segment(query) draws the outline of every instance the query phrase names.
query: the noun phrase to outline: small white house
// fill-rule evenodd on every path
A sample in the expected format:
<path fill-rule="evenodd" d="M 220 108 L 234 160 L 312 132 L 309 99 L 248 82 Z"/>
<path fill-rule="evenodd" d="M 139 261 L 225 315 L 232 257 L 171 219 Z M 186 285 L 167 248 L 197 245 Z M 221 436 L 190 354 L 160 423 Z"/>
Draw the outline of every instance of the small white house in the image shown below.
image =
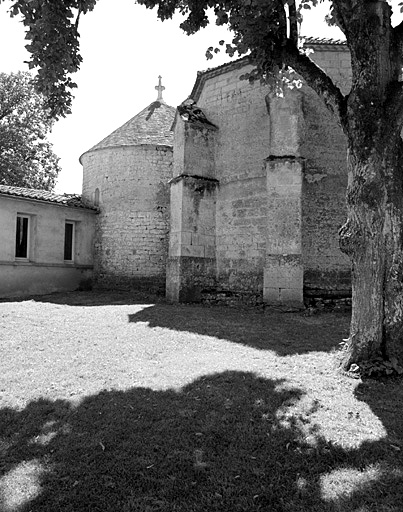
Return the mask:
<path fill-rule="evenodd" d="M 95 221 L 97 210 L 83 203 L 79 195 L 62 195 L 47 191 L 0 185 L 0 220 L 1 232 L 0 255 L 0 297 L 4 298 L 73 290 L 92 279 Z"/>

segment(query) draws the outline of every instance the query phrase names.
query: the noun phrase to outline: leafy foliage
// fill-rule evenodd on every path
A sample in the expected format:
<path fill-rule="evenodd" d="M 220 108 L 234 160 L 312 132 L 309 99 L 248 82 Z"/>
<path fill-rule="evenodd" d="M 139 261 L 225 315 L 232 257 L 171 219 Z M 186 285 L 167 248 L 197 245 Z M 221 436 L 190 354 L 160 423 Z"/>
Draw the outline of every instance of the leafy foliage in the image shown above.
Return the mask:
<path fill-rule="evenodd" d="M 317 4 L 319 0 L 300 0 L 297 8 L 294 0 L 252 0 L 247 2 L 243 0 L 192 0 L 185 2 L 181 0 L 138 0 L 148 8 L 158 7 L 158 17 L 162 20 L 170 19 L 177 10 L 186 17 L 180 27 L 188 34 L 192 34 L 209 24 L 208 12 L 214 10 L 217 25 L 227 25 L 233 35 L 230 43 L 220 42 L 220 46 L 224 46 L 226 52 L 232 56 L 249 53 L 257 68 L 252 78 L 264 77 L 267 71 L 281 68 L 283 64 L 285 47 L 291 39 L 295 44 L 297 37 L 297 23 L 302 20 L 301 12 Z M 77 86 L 70 76 L 79 70 L 82 58 L 79 52 L 79 34 L 78 30 L 80 15 L 93 10 L 98 0 L 17 0 L 12 3 L 10 11 L 11 16 L 21 15 L 24 24 L 27 28 L 26 39 L 30 42 L 25 46 L 32 56 L 28 67 L 37 71 L 36 89 L 45 95 L 49 114 L 56 119 L 71 112 L 72 92 Z M 205 54 L 209 58 L 220 51 L 220 47 L 210 47 Z"/>
<path fill-rule="evenodd" d="M 92 10 L 96 4 L 96 0 L 18 0 L 11 5 L 11 16 L 22 15 L 24 25 L 28 28 L 26 39 L 30 41 L 26 46 L 31 55 L 29 65 L 30 69 L 37 68 L 37 78 L 36 85 L 39 92 L 44 94 L 46 98 L 46 105 L 52 118 L 63 116 L 71 112 L 72 95 L 70 90 L 76 87 L 70 76 L 79 69 L 82 59 L 79 53 L 79 39 L 78 26 L 80 15 Z"/>
<path fill-rule="evenodd" d="M 52 151 L 52 145 L 47 141 L 46 137 L 52 126 L 45 109 L 43 96 L 37 93 L 34 88 L 34 81 L 29 73 L 20 72 L 15 74 L 0 73 L 0 184 L 49 190 L 53 189 L 59 171 L 58 158 Z"/>
<path fill-rule="evenodd" d="M 216 1 L 208 0 L 201 1 L 195 0 L 184 2 L 180 0 L 172 0 L 168 2 L 160 2 L 156 0 L 139 0 L 139 4 L 143 4 L 148 8 L 158 7 L 158 16 L 163 20 L 172 17 L 173 13 L 177 10 L 186 17 L 180 27 L 188 34 L 192 34 L 204 27 L 209 23 L 208 13 L 211 8 L 214 12 L 217 25 L 227 25 L 233 34 L 230 44 L 220 40 L 220 46 L 225 46 L 225 51 L 230 55 L 244 55 L 248 53 L 262 74 L 269 69 L 282 66 L 284 45 L 287 41 L 288 24 L 287 13 L 283 0 L 274 0 L 269 2 L 265 0 L 253 0 L 247 2 L 243 0 L 220 0 Z M 207 51 L 207 56 L 212 58 L 212 52 L 217 53 L 221 48 L 210 47 Z M 309 2 L 303 1 L 303 7 Z M 295 11 L 294 16 L 298 16 Z"/>

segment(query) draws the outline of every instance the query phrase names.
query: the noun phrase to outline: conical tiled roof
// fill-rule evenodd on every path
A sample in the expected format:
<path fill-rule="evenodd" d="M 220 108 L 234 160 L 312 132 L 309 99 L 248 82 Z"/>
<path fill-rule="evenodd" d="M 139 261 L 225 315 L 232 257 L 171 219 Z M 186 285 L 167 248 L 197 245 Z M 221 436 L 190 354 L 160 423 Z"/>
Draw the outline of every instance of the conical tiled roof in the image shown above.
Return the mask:
<path fill-rule="evenodd" d="M 112 147 L 142 145 L 146 144 L 153 145 L 173 145 L 173 133 L 171 129 L 175 114 L 176 109 L 166 104 L 162 101 L 156 100 L 147 107 L 123 125 L 90 149 L 86 153 L 97 150 Z"/>

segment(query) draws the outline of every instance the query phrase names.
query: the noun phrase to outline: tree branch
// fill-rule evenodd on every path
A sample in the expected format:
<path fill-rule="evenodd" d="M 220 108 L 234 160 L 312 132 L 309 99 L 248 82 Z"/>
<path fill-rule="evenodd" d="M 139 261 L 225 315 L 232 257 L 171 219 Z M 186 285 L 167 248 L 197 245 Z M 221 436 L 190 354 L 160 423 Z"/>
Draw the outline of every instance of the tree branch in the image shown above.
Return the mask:
<path fill-rule="evenodd" d="M 80 7 L 78 10 L 78 11 L 75 23 L 75 28 L 77 32 L 78 30 L 78 29 L 80 18 L 82 11 Z"/>
<path fill-rule="evenodd" d="M 335 85 L 330 77 L 306 55 L 300 53 L 293 43 L 290 40 L 285 47 L 284 62 L 300 75 L 311 88 L 321 97 L 329 111 L 337 115 L 340 123 L 345 132 L 347 128 L 347 97 L 342 94 L 339 88 Z"/>
<path fill-rule="evenodd" d="M 394 27 L 393 30 L 396 35 L 400 37 L 403 37 L 403 20 L 402 22 Z"/>
<path fill-rule="evenodd" d="M 403 54 L 403 20 L 399 25 L 395 26 L 392 30 L 393 36 L 397 46 L 398 47 L 399 57 L 402 58 Z"/>
<path fill-rule="evenodd" d="M 11 107 L 11 108 L 6 109 L 2 111 L 0 111 L 0 121 L 8 116 L 13 112 L 14 108 L 15 107 Z"/>
<path fill-rule="evenodd" d="M 391 124 L 396 123 L 400 131 L 403 127 L 403 82 L 393 82 L 389 87 L 388 94 L 384 103 L 384 107 L 385 115 Z"/>
<path fill-rule="evenodd" d="M 298 45 L 298 22 L 297 11 L 296 7 L 295 0 L 291 0 L 293 1 L 289 3 L 289 38 L 293 44 L 297 47 Z"/>
<path fill-rule="evenodd" d="M 332 5 L 332 10 L 331 12 L 333 15 L 337 25 L 342 31 L 348 40 L 348 25 L 349 13 L 351 13 L 352 5 L 350 0 L 333 0 Z"/>
<path fill-rule="evenodd" d="M 282 0 L 276 0 L 276 5 L 274 11 L 277 11 L 277 20 L 279 25 L 278 30 L 278 36 L 279 40 L 285 40 L 287 37 L 287 17 L 285 8 L 284 4 Z"/>

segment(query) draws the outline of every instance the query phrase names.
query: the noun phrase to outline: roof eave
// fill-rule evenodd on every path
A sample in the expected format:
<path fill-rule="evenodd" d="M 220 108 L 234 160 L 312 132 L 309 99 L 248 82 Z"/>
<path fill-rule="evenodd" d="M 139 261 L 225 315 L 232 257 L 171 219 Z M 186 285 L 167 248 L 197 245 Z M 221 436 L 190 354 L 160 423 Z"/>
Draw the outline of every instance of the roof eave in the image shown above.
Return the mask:
<path fill-rule="evenodd" d="M 82 157 L 87 154 L 105 150 L 122 148 L 129 147 L 152 147 L 157 148 L 157 147 L 173 149 L 173 141 L 172 144 L 167 144 L 147 143 L 125 144 L 118 144 L 109 146 L 99 147 L 95 147 L 83 153 L 79 158 L 79 162 L 83 167 Z"/>
<path fill-rule="evenodd" d="M 242 67 L 248 64 L 253 64 L 250 60 L 250 56 L 245 56 L 233 61 L 231 61 L 222 65 L 202 71 L 198 71 L 195 83 L 189 97 L 197 103 L 199 99 L 205 83 L 209 79 L 214 77 Z M 348 51 L 348 47 L 346 41 L 342 40 L 337 40 L 329 38 L 319 38 L 307 37 L 304 41 L 304 47 L 313 48 L 323 47 L 327 50 L 331 48 L 337 50 Z"/>
<path fill-rule="evenodd" d="M 94 213 L 98 213 L 98 208 L 95 207 L 75 205 L 70 205 L 54 201 L 29 197 L 15 194 L 11 194 L 0 192 L 0 197 L 17 200 L 27 201 L 44 204 L 62 207 L 65 207 L 78 210 L 86 210 L 90 211 Z"/>

